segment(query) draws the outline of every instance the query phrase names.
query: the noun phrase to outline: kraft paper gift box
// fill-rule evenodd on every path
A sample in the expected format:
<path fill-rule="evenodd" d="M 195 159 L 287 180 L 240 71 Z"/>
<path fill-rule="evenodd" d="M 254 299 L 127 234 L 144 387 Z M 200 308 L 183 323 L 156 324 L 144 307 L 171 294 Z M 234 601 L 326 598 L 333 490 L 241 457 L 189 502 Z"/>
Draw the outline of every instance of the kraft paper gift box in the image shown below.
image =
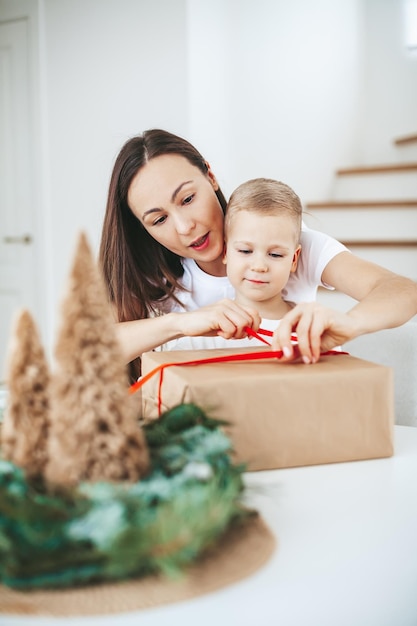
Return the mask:
<path fill-rule="evenodd" d="M 225 428 L 232 440 L 236 461 L 246 463 L 248 470 L 262 470 L 387 457 L 393 454 L 394 397 L 393 386 L 393 373 L 391 368 L 343 354 L 324 355 L 314 366 L 301 363 L 280 363 L 277 359 L 204 364 L 183 366 L 177 365 L 164 368 L 161 392 L 161 412 L 181 403 L 195 403 L 211 417 L 227 420 L 231 424 Z M 261 352 L 261 348 L 241 349 L 158 352 L 150 352 L 142 355 L 142 376 L 163 363 L 192 361 L 230 354 Z M 142 385 L 142 410 L 144 418 L 158 418 L 159 372 Z"/>

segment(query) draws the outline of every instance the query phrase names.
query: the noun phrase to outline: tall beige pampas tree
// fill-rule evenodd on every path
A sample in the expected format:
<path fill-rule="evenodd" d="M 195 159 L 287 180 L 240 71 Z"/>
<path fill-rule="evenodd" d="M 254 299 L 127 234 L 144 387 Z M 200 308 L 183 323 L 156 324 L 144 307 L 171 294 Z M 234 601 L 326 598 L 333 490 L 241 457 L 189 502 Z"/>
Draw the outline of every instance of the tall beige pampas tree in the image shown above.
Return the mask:
<path fill-rule="evenodd" d="M 49 460 L 45 474 L 47 481 L 53 485 L 70 486 L 83 481 L 135 481 L 147 472 L 149 461 L 149 454 L 143 432 L 139 426 L 137 400 L 128 393 L 129 385 L 127 372 L 116 337 L 114 323 L 103 280 L 95 263 L 85 235 L 81 234 L 79 239 L 66 293 L 63 300 L 61 313 L 62 321 L 55 348 L 56 368 L 51 384 L 51 421 L 49 443 Z"/>
<path fill-rule="evenodd" d="M 8 399 L 1 434 L 1 445 L 3 457 L 13 462 L 25 470 L 28 477 L 34 477 L 42 475 L 46 462 L 46 455 L 49 420 L 49 388 L 50 376 L 44 352 L 36 325 L 31 315 L 26 309 L 17 314 L 12 331 L 7 367 Z"/>

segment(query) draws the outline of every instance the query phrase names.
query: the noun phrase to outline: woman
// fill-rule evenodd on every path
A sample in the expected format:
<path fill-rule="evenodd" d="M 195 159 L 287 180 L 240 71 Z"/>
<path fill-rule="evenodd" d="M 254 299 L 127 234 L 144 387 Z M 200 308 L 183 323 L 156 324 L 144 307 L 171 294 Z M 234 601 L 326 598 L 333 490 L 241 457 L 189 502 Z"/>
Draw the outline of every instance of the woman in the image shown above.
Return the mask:
<path fill-rule="evenodd" d="M 256 310 L 239 306 L 233 300 L 233 291 L 226 277 L 223 262 L 223 224 L 226 201 L 209 164 L 189 142 L 166 131 L 153 129 L 127 141 L 118 155 L 112 173 L 100 249 L 100 261 L 116 313 L 118 335 L 127 362 L 134 362 L 143 353 L 180 336 L 219 335 L 226 338 L 243 338 L 246 325 L 258 329 L 260 319 Z M 305 228 L 301 238 L 302 252 L 299 265 L 283 293 L 288 300 L 299 303 L 283 318 L 273 337 L 272 348 L 283 351 L 286 359 L 295 357 L 290 335 L 292 330 L 297 331 L 299 352 L 306 363 L 317 362 L 320 353 L 362 334 L 400 325 L 417 313 L 417 283 L 354 256 L 342 244 L 322 233 Z M 334 288 L 360 301 L 347 313 L 335 312 L 314 302 L 319 284 Z M 133 375 L 139 374 L 139 361 L 133 364 Z"/>

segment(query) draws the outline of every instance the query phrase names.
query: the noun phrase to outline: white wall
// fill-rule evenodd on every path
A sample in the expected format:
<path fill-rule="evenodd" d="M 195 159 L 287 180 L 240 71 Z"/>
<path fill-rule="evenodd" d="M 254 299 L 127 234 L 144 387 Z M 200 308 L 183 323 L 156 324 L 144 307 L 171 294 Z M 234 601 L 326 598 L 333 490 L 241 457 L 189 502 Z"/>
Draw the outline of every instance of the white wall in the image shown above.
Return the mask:
<path fill-rule="evenodd" d="M 362 0 L 364 13 L 365 31 L 363 60 L 365 72 L 365 79 L 360 94 L 359 123 L 358 150 L 356 162 L 372 163 L 406 161 L 409 153 L 415 161 L 414 146 L 398 148 L 392 143 L 395 138 L 417 132 L 417 54 L 406 51 L 404 43 L 405 32 L 403 8 L 404 4 L 403 0 Z"/>
<path fill-rule="evenodd" d="M 55 310 L 62 293 L 78 230 L 86 230 L 94 249 L 98 247 L 109 179 L 113 162 L 122 144 L 131 136 L 149 127 L 163 127 L 182 134 L 187 133 L 186 6 L 183 0 L 155 0 L 151 2 L 132 0 L 44 0 L 42 4 L 43 88 L 44 106 L 47 110 L 47 121 L 44 129 L 47 155 L 44 201 L 48 239 L 48 267 L 52 268 L 50 298 L 47 306 Z M 55 321 L 53 316 L 47 329 L 53 332 Z"/>
<path fill-rule="evenodd" d="M 361 79 L 361 6 L 359 0 L 292 0 L 227 0 L 212 0 L 209 4 L 203 0 L 190 0 L 188 4 L 191 24 L 189 61 L 191 93 L 190 137 L 222 165 L 220 179 L 228 193 L 244 179 L 256 176 L 269 176 L 283 180 L 294 187 L 302 198 L 313 200 L 326 196 L 335 167 L 350 159 L 356 137 L 357 104 Z M 214 35 L 219 31 L 219 41 Z"/>

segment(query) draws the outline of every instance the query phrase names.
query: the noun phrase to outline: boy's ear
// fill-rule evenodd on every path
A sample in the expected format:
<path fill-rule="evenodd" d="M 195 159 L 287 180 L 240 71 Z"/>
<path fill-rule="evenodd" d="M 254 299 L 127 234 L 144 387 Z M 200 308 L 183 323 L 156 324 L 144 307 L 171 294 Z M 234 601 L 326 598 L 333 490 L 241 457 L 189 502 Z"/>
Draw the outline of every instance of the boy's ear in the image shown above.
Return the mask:
<path fill-rule="evenodd" d="M 291 267 L 291 273 L 295 272 L 297 268 L 298 261 L 301 251 L 301 245 L 299 244 L 296 249 L 294 253 L 293 259 Z"/>
<path fill-rule="evenodd" d="M 207 168 L 207 175 L 215 191 L 219 190 L 219 185 L 215 176 L 211 169 L 211 168 L 210 164 L 206 161 L 205 161 Z"/>

